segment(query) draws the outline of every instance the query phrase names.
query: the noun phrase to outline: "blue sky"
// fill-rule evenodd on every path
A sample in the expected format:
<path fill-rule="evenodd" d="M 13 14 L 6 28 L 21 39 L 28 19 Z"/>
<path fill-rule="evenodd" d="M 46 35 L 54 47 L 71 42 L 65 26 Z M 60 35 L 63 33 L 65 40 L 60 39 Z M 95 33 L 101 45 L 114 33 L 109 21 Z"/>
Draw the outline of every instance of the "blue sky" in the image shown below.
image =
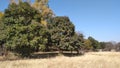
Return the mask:
<path fill-rule="evenodd" d="M 119 31 L 120 27 L 120 0 L 50 0 L 49 5 L 50 7 L 54 12 L 57 16 L 68 16 L 73 23 L 76 27 L 76 31 L 79 31 L 83 33 L 86 39 L 89 36 L 91 36 L 100 41 L 118 41 L 116 42 L 120 41 L 120 29 Z M 6 9 L 8 5 L 8 1 L 10 0 L 2 0 L 0 3 L 0 11 L 4 11 L 5 7 Z"/>

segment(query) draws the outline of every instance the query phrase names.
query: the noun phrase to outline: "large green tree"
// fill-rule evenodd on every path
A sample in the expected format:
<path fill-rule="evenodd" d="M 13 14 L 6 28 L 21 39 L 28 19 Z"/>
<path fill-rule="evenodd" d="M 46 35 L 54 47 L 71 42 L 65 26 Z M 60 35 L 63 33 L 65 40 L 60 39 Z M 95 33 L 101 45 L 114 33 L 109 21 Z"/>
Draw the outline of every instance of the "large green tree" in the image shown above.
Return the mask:
<path fill-rule="evenodd" d="M 81 41 L 82 43 L 83 37 L 80 33 L 79 35 L 75 33 L 75 27 L 69 19 L 68 17 L 53 17 L 50 22 L 49 25 L 48 29 L 51 29 L 49 30 L 51 37 L 51 43 L 53 44 L 50 44 L 55 46 L 53 47 L 56 47 L 59 51 L 64 50 L 77 50 L 78 52 L 78 48 L 79 50 L 81 45 L 82 45 Z"/>
<path fill-rule="evenodd" d="M 5 39 L 5 43 L 4 43 L 7 48 L 8 49 L 14 51 L 18 53 L 22 56 L 29 56 L 30 54 L 31 53 L 35 51 L 35 50 L 39 50 L 39 49 L 43 50 L 45 49 L 45 45 L 47 42 L 47 37 L 46 39 L 47 35 L 46 28 L 40 23 L 41 19 L 41 13 L 32 7 L 26 2 L 21 2 L 18 4 L 14 3 L 9 5 L 9 6 L 5 11 L 4 16 L 3 23 L 5 27 L 3 31 L 3 34 L 5 31 L 5 37 L 0 39 Z"/>

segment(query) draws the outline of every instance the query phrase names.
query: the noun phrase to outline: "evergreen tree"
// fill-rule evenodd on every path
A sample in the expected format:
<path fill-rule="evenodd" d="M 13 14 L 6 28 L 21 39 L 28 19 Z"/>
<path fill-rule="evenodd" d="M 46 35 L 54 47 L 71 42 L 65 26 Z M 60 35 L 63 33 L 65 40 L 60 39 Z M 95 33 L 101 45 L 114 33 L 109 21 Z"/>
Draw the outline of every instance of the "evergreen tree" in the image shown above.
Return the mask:
<path fill-rule="evenodd" d="M 3 34 L 5 31 L 5 38 L 1 38 L 2 40 L 5 39 L 5 43 L 4 44 L 6 45 L 7 49 L 14 51 L 18 53 L 22 56 L 29 56 L 30 54 L 31 53 L 35 51 L 35 50 L 39 50 L 39 49 L 43 50 L 45 49 L 45 45 L 47 42 L 46 33 L 47 35 L 46 28 L 40 23 L 39 23 L 41 20 L 41 13 L 39 12 L 28 4 L 27 2 L 21 2 L 18 4 L 14 3 L 9 5 L 8 9 L 5 10 L 4 19 L 3 18 L 3 23 L 5 27 L 3 31 Z"/>
<path fill-rule="evenodd" d="M 73 24 L 72 23 L 69 19 L 68 17 L 55 17 L 53 18 L 52 18 L 49 24 L 52 26 L 49 26 L 50 31 L 49 29 L 51 35 L 51 39 L 52 45 L 56 45 L 55 46 L 59 51 L 64 50 L 69 50 L 70 48 L 69 49 L 70 45 L 69 43 L 72 37 L 73 37 L 75 33 L 74 29 L 75 29 Z"/>

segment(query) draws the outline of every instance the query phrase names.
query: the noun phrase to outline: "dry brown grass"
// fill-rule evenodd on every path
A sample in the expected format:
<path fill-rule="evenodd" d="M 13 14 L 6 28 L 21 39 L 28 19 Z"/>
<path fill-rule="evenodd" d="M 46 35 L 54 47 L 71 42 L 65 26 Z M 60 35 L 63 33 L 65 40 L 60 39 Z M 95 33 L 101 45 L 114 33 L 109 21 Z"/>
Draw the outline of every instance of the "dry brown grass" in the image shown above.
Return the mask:
<path fill-rule="evenodd" d="M 7 61 L 0 61 L 0 68 L 120 68 L 120 53 L 118 52 L 92 52 L 88 53 L 84 54 L 86 55 L 80 56 L 72 57 L 58 56 L 54 58 L 38 59 L 29 59 L 23 60 Z"/>

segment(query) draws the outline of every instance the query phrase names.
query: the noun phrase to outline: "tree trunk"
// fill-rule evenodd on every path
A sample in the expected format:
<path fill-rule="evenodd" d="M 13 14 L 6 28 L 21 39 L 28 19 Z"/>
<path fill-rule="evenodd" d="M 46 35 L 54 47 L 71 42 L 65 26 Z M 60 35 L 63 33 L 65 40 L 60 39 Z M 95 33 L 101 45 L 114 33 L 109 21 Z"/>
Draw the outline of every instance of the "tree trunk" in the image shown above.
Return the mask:
<path fill-rule="evenodd" d="M 71 48 L 71 54 L 73 57 L 73 50 Z"/>
<path fill-rule="evenodd" d="M 63 54 L 63 51 L 62 50 L 58 48 L 59 54 Z"/>
<path fill-rule="evenodd" d="M 4 49 L 4 56 L 6 57 L 8 55 L 8 51 L 5 47 Z"/>
<path fill-rule="evenodd" d="M 77 55 L 79 55 L 79 49 L 77 49 Z"/>

